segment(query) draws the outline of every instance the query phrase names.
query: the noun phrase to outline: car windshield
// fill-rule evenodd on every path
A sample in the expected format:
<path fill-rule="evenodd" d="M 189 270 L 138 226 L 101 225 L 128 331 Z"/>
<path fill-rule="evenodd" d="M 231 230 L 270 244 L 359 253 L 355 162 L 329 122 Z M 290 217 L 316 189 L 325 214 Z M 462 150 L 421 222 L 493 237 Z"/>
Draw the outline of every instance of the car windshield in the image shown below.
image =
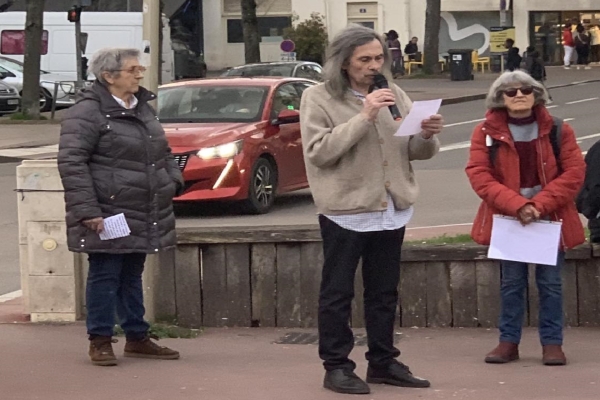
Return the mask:
<path fill-rule="evenodd" d="M 240 86 L 225 86 L 189 85 L 160 89 L 158 95 L 158 114 L 162 123 L 184 123 L 221 122 L 255 122 L 261 119 L 268 87 Z"/>
<path fill-rule="evenodd" d="M 24 64 L 18 61 L 10 59 L 4 58 L 0 58 L 0 66 L 1 66 L 9 70 L 15 71 L 21 73 L 23 73 L 24 69 Z M 39 70 L 43 74 L 49 74 L 50 72 L 43 70 Z"/>
<path fill-rule="evenodd" d="M 295 65 L 291 64 L 274 64 L 270 65 L 258 65 L 246 66 L 235 68 L 225 72 L 223 76 L 242 76 L 246 77 L 265 76 L 283 76 L 288 77 L 292 76 Z"/>

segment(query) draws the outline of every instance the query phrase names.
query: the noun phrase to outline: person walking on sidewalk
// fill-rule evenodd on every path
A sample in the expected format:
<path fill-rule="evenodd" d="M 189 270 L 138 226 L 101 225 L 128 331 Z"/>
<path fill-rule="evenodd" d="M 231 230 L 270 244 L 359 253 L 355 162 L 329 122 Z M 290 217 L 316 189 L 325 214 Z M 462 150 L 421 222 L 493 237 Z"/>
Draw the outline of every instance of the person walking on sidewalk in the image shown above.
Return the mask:
<path fill-rule="evenodd" d="M 411 100 L 396 84 L 382 85 L 374 91 L 375 78 L 379 73 L 388 76 L 389 56 L 379 35 L 371 29 L 353 24 L 336 36 L 329 46 L 325 71 L 326 82 L 304 91 L 300 109 L 302 138 L 307 175 L 318 211 L 324 254 L 318 313 L 319 351 L 325 370 L 324 387 L 339 393 L 365 394 L 370 392 L 369 386 L 353 372 L 356 365 L 349 357 L 354 341 L 350 320 L 356 269 L 361 258 L 364 289 L 364 310 L 368 340 L 368 359 L 367 382 L 409 387 L 430 387 L 430 382 L 413 375 L 407 366 L 396 360 L 401 353 L 394 345 L 394 328 L 398 297 L 401 250 L 406 225 L 412 216 L 418 189 L 410 161 L 432 158 L 440 148 L 436 135 L 442 131 L 443 121 L 441 115 L 434 115 L 421 123 L 422 132 L 412 136 L 394 137 L 400 123 L 392 117 L 388 108 L 395 104 L 403 117 L 411 111 Z"/>
<path fill-rule="evenodd" d="M 551 116 L 545 106 L 548 97 L 545 88 L 537 81 L 522 71 L 503 73 L 492 85 L 486 100 L 488 111 L 484 122 L 478 125 L 473 133 L 466 173 L 475 192 L 483 200 L 475 218 L 471 233 L 474 240 L 481 245 L 489 245 L 491 237 L 493 214 L 501 214 L 517 218 L 524 226 L 539 219 L 562 221 L 561 248 L 555 265 L 537 265 L 535 271 L 539 297 L 539 333 L 543 351 L 543 364 L 548 365 L 565 365 L 567 360 L 563 351 L 563 312 L 561 278 L 561 269 L 564 264 L 564 251 L 585 242 L 585 236 L 574 201 L 583 182 L 585 164 L 573 130 L 569 125 Z M 525 292 L 528 285 L 528 263 L 501 260 L 501 295 L 500 338 L 498 346 L 485 356 L 485 363 L 506 363 L 518 359 L 525 304 Z"/>
<path fill-rule="evenodd" d="M 525 63 L 525 69 L 530 75 L 532 77 L 546 88 L 549 97 L 548 104 L 550 104 L 553 102 L 552 97 L 549 92 L 547 88 L 545 87 L 544 82 L 547 78 L 546 73 L 546 69 L 538 51 L 532 46 L 528 46 L 526 50 Z"/>
<path fill-rule="evenodd" d="M 570 23 L 566 23 L 562 35 L 562 39 L 564 51 L 564 68 L 569 70 L 575 49 L 575 45 L 573 37 L 572 26 L 574 26 Z"/>
<path fill-rule="evenodd" d="M 116 365 L 117 361 L 111 345 L 116 311 L 126 335 L 125 356 L 132 357 L 164 359 L 178 359 L 179 353 L 168 348 L 159 346 L 151 340 L 157 338 L 149 334 L 149 325 L 144 319 L 142 275 L 147 254 L 155 254 L 176 245 L 175 220 L 171 199 L 183 188 L 182 175 L 171 153 L 163 130 L 154 110 L 149 103 L 157 97 L 139 84 L 145 70 L 140 64 L 140 52 L 136 49 L 102 49 L 97 52 L 91 62 L 90 69 L 97 79 L 90 88 L 82 90 L 75 105 L 70 108 L 62 122 L 58 156 L 58 166 L 65 192 L 68 247 L 72 252 L 88 253 L 89 271 L 86 288 L 87 328 L 90 342 L 89 355 L 93 364 L 103 366 Z M 104 241 L 99 234 L 105 233 L 104 218 L 123 214 L 130 231 L 130 235 Z"/>

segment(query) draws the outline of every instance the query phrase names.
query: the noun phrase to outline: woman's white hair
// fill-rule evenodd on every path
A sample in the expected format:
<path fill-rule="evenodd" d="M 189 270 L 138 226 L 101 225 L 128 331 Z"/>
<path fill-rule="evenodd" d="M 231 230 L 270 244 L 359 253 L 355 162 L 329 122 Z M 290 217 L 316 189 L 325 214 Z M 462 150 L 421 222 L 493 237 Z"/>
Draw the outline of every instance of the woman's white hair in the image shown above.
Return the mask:
<path fill-rule="evenodd" d="M 113 76 L 117 77 L 123 67 L 125 60 L 134 59 L 140 59 L 140 50 L 133 48 L 104 48 L 97 51 L 91 59 L 89 69 L 99 81 L 105 84 L 107 83 L 102 74 L 106 72 L 110 73 Z"/>
<path fill-rule="evenodd" d="M 497 78 L 491 86 L 488 94 L 486 98 L 486 107 L 489 109 L 501 109 L 506 108 L 503 95 L 504 91 L 508 89 L 520 86 L 529 86 L 533 87 L 534 101 L 534 105 L 545 104 L 548 102 L 549 96 L 547 91 L 543 84 L 539 82 L 523 71 L 513 71 L 511 72 L 505 72 Z"/>

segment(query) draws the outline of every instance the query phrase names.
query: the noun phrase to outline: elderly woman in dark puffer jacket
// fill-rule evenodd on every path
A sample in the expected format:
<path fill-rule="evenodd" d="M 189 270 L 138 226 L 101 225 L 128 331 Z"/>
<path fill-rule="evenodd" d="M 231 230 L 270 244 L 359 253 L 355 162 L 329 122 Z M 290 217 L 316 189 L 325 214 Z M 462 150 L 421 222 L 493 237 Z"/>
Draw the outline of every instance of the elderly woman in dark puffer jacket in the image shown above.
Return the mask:
<path fill-rule="evenodd" d="M 179 352 L 158 345 L 150 340 L 149 325 L 144 319 L 145 310 L 143 302 L 142 274 L 147 254 L 155 254 L 176 245 L 175 220 L 171 199 L 184 187 L 181 173 L 174 160 L 161 125 L 149 103 L 157 97 L 139 84 L 145 70 L 140 64 L 138 49 L 104 49 L 97 52 L 89 68 L 98 80 L 90 88 L 82 91 L 76 104 L 69 109 L 62 123 L 58 160 L 58 165 L 65 192 L 68 244 L 71 251 L 89 254 L 89 272 L 86 289 L 87 309 L 87 329 L 90 341 L 89 355 L 94 365 L 116 365 L 116 358 L 111 345 L 116 310 L 122 327 L 126 334 L 125 356 L 142 358 L 179 359 Z M 99 235 L 104 229 L 104 218 L 124 213 L 131 234 L 127 236 L 109 240 L 101 240 Z"/>

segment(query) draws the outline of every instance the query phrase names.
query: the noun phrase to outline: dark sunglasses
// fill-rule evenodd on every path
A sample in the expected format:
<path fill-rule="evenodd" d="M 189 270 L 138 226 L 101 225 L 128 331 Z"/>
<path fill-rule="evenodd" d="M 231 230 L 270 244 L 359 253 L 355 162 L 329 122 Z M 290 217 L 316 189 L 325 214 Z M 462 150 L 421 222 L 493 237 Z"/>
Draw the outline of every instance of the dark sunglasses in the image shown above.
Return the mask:
<path fill-rule="evenodd" d="M 533 93 L 534 89 L 532 86 L 523 86 L 525 87 L 518 88 L 508 89 L 503 92 L 506 96 L 511 97 L 511 98 L 516 96 L 518 91 L 519 91 L 524 95 L 529 95 Z"/>

